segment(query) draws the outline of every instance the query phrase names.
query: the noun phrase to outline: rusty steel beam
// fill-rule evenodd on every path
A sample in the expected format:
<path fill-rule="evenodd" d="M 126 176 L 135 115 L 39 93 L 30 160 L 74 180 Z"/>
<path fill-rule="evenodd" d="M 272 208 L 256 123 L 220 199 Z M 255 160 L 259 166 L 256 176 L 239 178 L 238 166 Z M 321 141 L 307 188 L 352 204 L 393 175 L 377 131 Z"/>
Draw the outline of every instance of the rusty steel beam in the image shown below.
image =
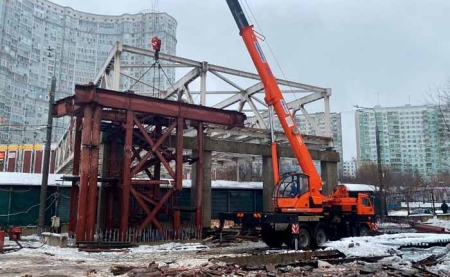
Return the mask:
<path fill-rule="evenodd" d="M 123 177 L 122 194 L 122 198 L 120 232 L 120 240 L 125 242 L 125 236 L 128 228 L 129 208 L 130 189 L 131 183 L 131 167 L 132 145 L 132 140 L 134 123 L 133 121 L 134 115 L 132 111 L 128 110 L 127 113 L 127 120 L 125 126 L 125 140 L 123 162 Z"/>
<path fill-rule="evenodd" d="M 70 204 L 69 227 L 69 235 L 72 239 L 74 236 L 76 231 L 78 208 L 78 202 L 79 187 L 77 183 L 77 180 L 73 180 L 72 182 Z M 72 173 L 75 177 L 79 175 L 80 167 L 81 145 L 81 134 L 82 136 L 81 130 L 82 122 L 83 118 L 81 116 L 76 118 L 75 129 L 75 136 L 73 152 L 73 162 Z"/>
<path fill-rule="evenodd" d="M 76 233 L 76 241 L 86 241 L 86 216 L 87 212 L 89 180 L 90 153 L 90 149 L 92 130 L 92 124 L 93 112 L 91 106 L 85 106 L 84 109 L 84 116 L 82 134 L 82 140 L 81 142 L 83 146 L 81 152 L 81 167 L 79 188 L 78 213 Z"/>
<path fill-rule="evenodd" d="M 112 190 L 112 188 L 108 188 L 107 193 L 107 206 L 105 227 L 108 228 L 112 228 L 113 224 L 114 216 L 114 202 L 115 204 L 114 198 L 114 194 Z"/>
<path fill-rule="evenodd" d="M 140 156 L 140 150 L 141 152 L 143 148 L 142 144 L 139 148 L 140 149 L 134 149 L 136 148 L 132 147 L 133 155 L 131 160 L 134 161 L 136 159 L 141 163 L 143 159 Z M 149 179 L 153 179 L 153 177 L 151 173 L 148 168 L 147 168 L 142 169 L 145 171 Z M 132 168 L 132 171 L 134 171 L 134 168 Z M 132 176 L 134 175 L 133 173 Z"/>
<path fill-rule="evenodd" d="M 176 172 L 175 181 L 175 197 L 173 202 L 173 206 L 178 206 L 178 198 L 182 189 L 183 167 L 183 133 L 184 119 L 180 117 L 176 120 L 177 125 L 176 136 L 177 136 L 176 155 L 176 163 L 175 174 Z M 180 210 L 174 210 L 173 219 L 173 227 L 175 234 L 175 239 L 178 239 L 179 237 L 181 225 L 181 214 Z"/>
<path fill-rule="evenodd" d="M 110 187 L 106 188 L 107 194 L 106 201 L 106 205 L 105 228 L 111 228 L 113 223 L 114 213 L 114 192 L 118 191 L 117 190 L 115 185 L 114 187 Z M 117 144 L 116 139 L 113 135 L 109 140 L 109 153 L 108 158 L 109 162 L 108 167 L 108 176 L 116 176 L 118 172 L 117 171 Z"/>
<path fill-rule="evenodd" d="M 86 221 L 86 225 L 87 241 L 94 241 L 95 227 L 97 208 L 97 199 L 98 191 L 97 182 L 99 158 L 100 136 L 101 131 L 100 128 L 102 117 L 102 107 L 98 105 L 94 107 L 94 112 L 92 124 L 92 132 L 90 148 L 90 156 L 89 187 L 88 204 Z"/>
<path fill-rule="evenodd" d="M 195 198 L 196 202 L 195 209 L 196 207 L 196 212 L 195 216 L 197 232 L 197 238 L 201 238 L 202 228 L 202 217 L 203 201 L 202 203 L 203 197 L 203 168 L 204 164 L 203 149 L 203 141 L 204 143 L 203 135 L 204 137 L 203 130 L 203 122 L 199 122 L 197 129 L 197 138 L 198 158 L 196 168 L 196 181 L 195 192 L 196 196 Z"/>
<path fill-rule="evenodd" d="M 149 214 L 150 216 L 151 212 L 147 205 L 143 200 L 141 197 L 140 193 L 136 191 L 133 187 L 130 187 L 130 191 L 131 193 L 134 197 L 143 210 L 145 211 L 148 216 Z M 162 226 L 154 216 L 151 219 L 151 221 L 158 229 L 162 234 L 163 232 L 163 228 Z M 139 234 L 137 233 L 135 233 L 135 236 Z"/>
<path fill-rule="evenodd" d="M 52 115 L 57 118 L 60 117 L 74 114 L 80 112 L 83 110 L 81 106 L 75 104 L 75 96 L 70 96 L 56 101 L 52 108 Z"/>
<path fill-rule="evenodd" d="M 149 197 L 142 193 L 138 191 L 137 192 L 141 198 L 149 203 L 154 206 L 155 206 L 159 203 L 158 202 Z"/>
<path fill-rule="evenodd" d="M 170 134 L 177 125 L 177 122 L 174 122 L 166 131 L 152 146 L 145 155 L 139 162 L 132 170 L 131 176 L 133 176 L 139 172 L 140 172 L 144 164 L 150 157 L 152 155 L 157 151 L 159 151 L 159 147 Z"/>
<path fill-rule="evenodd" d="M 134 117 L 134 121 L 135 123 L 138 127 L 145 139 L 147 143 L 149 143 L 153 150 L 155 144 L 151 138 L 149 136 L 145 129 L 136 117 Z M 168 163 L 164 157 L 159 151 L 156 151 L 154 152 L 161 162 L 162 162 L 166 169 L 173 179 L 175 179 L 175 174 L 169 163 Z"/>
<path fill-rule="evenodd" d="M 161 170 L 161 164 L 162 163 L 158 162 L 154 165 L 154 171 L 153 175 L 155 180 L 160 180 Z M 153 193 L 155 198 L 158 200 L 161 194 L 160 185 L 158 185 L 153 187 Z M 162 125 L 160 124 L 156 124 L 155 129 L 155 134 L 156 138 L 159 138 L 161 136 L 162 132 Z"/>
<path fill-rule="evenodd" d="M 151 180 L 140 180 L 132 179 L 131 182 L 133 185 L 144 186 L 154 186 L 162 184 L 169 184 L 169 181 L 167 180 L 157 180 L 159 179 Z"/>
<path fill-rule="evenodd" d="M 195 120 L 222 125 L 226 125 L 232 127 L 243 127 L 246 119 L 246 115 L 242 113 L 231 111 L 218 109 L 162 99 L 149 97 L 128 93 L 119 92 L 115 91 L 98 88 L 92 85 L 75 85 L 75 105 L 84 105 L 89 103 L 96 102 L 104 107 L 128 110 L 143 113 L 150 113 L 163 116 L 174 117 L 182 116 L 186 119 L 191 120 Z"/>
<path fill-rule="evenodd" d="M 137 234 L 140 234 L 144 228 L 148 225 L 158 212 L 161 208 L 162 206 L 169 198 L 173 193 L 174 190 L 172 189 L 168 189 L 166 193 L 159 202 L 153 209 L 151 212 L 144 221 L 139 227 L 137 231 Z"/>

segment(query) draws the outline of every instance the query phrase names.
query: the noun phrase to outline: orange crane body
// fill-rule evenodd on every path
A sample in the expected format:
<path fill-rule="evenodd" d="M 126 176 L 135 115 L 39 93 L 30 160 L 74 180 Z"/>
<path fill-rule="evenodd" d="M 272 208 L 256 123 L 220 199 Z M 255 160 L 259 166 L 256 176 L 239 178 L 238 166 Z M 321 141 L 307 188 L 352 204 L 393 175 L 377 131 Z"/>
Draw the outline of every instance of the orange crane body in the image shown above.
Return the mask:
<path fill-rule="evenodd" d="M 351 197 L 345 186 L 339 185 L 329 197 L 322 194 L 322 181 L 299 130 L 279 87 L 276 79 L 262 50 L 252 26 L 248 22 L 237 0 L 226 0 L 240 31 L 241 36 L 264 86 L 265 92 L 265 101 L 269 107 L 269 117 L 271 117 L 271 107 L 274 110 L 290 144 L 301 169 L 303 173 L 290 173 L 280 176 L 278 168 L 278 159 L 276 145 L 272 132 L 271 148 L 275 183 L 272 200 L 275 212 L 271 213 L 220 213 L 219 217 L 222 227 L 224 220 L 233 220 L 246 226 L 260 226 L 262 239 L 268 246 L 279 247 L 283 242 L 292 248 L 294 238 L 301 239 L 301 248 L 307 248 L 313 244 L 318 245 L 328 238 L 337 238 L 348 235 L 358 235 L 365 234 L 370 231 L 376 231 L 375 212 L 369 194 L 361 193 Z M 274 127 L 271 123 L 271 132 Z"/>
<path fill-rule="evenodd" d="M 321 207 L 317 208 L 310 207 L 310 198 L 313 204 L 319 205 L 327 198 L 321 194 L 322 184 L 322 180 L 318 173 L 305 143 L 304 142 L 296 123 L 288 107 L 279 87 L 276 79 L 263 53 L 253 29 L 253 25 L 250 25 L 242 29 L 240 33 L 263 84 L 265 89 L 265 102 L 274 109 L 276 113 L 287 138 L 290 143 L 297 160 L 303 173 L 309 176 L 309 191 L 297 198 L 293 207 L 292 199 L 280 199 L 277 206 L 283 210 L 285 207 L 291 211 L 320 212 L 322 211 Z M 274 178 L 276 183 L 280 178 L 276 170 Z M 274 143 L 272 143 L 272 153 L 276 152 Z M 274 167 L 278 164 L 274 162 Z M 273 160 L 277 159 L 276 155 Z"/>

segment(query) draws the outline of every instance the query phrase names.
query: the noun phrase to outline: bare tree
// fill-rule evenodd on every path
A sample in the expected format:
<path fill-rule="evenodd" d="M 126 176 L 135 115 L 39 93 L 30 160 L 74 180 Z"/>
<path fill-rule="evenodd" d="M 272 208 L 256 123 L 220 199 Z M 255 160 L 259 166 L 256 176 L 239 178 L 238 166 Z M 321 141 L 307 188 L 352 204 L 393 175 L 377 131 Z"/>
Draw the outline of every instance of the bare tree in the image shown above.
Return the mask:
<path fill-rule="evenodd" d="M 259 169 L 259 164 L 255 164 L 251 161 L 245 161 L 244 163 L 240 163 L 239 166 L 239 181 L 246 181 L 248 182 L 253 181 L 253 182 L 257 181 L 261 181 L 262 179 L 261 173 Z"/>
<path fill-rule="evenodd" d="M 395 168 L 388 166 L 383 166 L 383 182 L 384 188 L 386 195 L 398 193 L 406 191 L 409 187 L 414 190 L 419 186 L 424 183 L 422 176 L 416 171 L 412 173 L 406 172 L 402 172 Z M 373 163 L 362 165 L 357 172 L 356 177 L 351 181 L 361 183 L 378 186 L 379 185 L 378 176 L 377 165 Z"/>
<path fill-rule="evenodd" d="M 238 166 L 234 165 L 236 164 L 219 167 L 216 168 L 216 179 L 221 180 L 227 180 L 244 182 L 255 181 L 261 181 L 262 179 L 260 164 L 255 163 L 251 160 L 241 160 Z"/>
<path fill-rule="evenodd" d="M 216 179 L 220 180 L 224 180 L 235 181 L 237 176 L 236 169 L 236 168 L 237 167 L 228 165 L 229 166 L 223 166 L 216 168 Z"/>
<path fill-rule="evenodd" d="M 445 129 L 445 134 L 448 140 L 450 137 L 450 78 L 443 84 L 435 88 L 435 92 L 430 93 L 431 104 L 436 106 L 440 115 L 443 120 L 443 126 Z"/>

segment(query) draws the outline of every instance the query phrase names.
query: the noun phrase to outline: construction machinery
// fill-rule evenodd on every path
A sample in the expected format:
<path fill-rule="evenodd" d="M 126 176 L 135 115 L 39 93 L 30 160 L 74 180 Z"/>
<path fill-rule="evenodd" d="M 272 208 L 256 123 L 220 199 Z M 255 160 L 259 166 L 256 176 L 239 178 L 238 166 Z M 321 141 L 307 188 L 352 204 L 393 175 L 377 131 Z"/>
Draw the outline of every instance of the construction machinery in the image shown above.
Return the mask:
<path fill-rule="evenodd" d="M 372 231 L 376 231 L 376 220 L 374 207 L 368 194 L 358 193 L 357 197 L 350 197 L 345 185 L 338 185 L 330 196 L 322 195 L 322 180 L 307 149 L 295 120 L 288 108 L 275 77 L 261 48 L 252 26 L 248 22 L 238 0 L 226 0 L 238 27 L 242 38 L 264 86 L 265 92 L 265 101 L 268 105 L 271 134 L 272 159 L 275 184 L 272 199 L 274 211 L 262 213 L 249 213 L 243 212 L 219 214 L 220 225 L 219 232 L 223 227 L 224 220 L 232 220 L 247 229 L 260 230 L 262 239 L 269 247 L 281 247 L 283 243 L 292 248 L 297 248 L 305 249 L 320 245 L 328 240 L 338 239 L 346 236 L 365 235 Z M 277 152 L 273 129 L 274 112 L 279 120 L 303 173 L 291 173 L 280 176 L 279 172 Z"/>

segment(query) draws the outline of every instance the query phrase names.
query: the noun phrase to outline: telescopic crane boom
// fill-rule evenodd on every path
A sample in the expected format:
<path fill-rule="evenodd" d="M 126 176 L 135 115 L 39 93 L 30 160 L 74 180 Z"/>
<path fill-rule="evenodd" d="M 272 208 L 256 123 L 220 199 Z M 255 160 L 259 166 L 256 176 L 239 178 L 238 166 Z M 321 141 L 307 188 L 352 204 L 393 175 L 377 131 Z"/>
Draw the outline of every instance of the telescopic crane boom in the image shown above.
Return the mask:
<path fill-rule="evenodd" d="M 265 102 L 269 105 L 269 109 L 273 108 L 290 143 L 294 154 L 304 174 L 309 176 L 309 188 L 307 192 L 301 196 L 299 200 L 294 203 L 289 201 L 283 205 L 278 201 L 278 206 L 291 209 L 307 209 L 311 211 L 318 211 L 322 209 L 318 207 L 314 209 L 314 206 L 321 205 L 325 197 L 321 193 L 322 185 L 322 181 L 320 176 L 316 169 L 312 159 L 304 142 L 295 120 L 290 112 L 286 102 L 282 94 L 275 77 L 259 44 L 252 25 L 249 24 L 241 7 L 238 0 L 227 0 L 227 3 L 239 29 L 242 38 L 254 64 L 264 86 L 265 92 Z M 274 177 L 277 182 L 280 179 L 278 175 Z M 273 152 L 272 158 L 277 159 Z M 277 175 L 278 170 L 274 170 Z M 274 161 L 274 165 L 278 163 Z"/>
<path fill-rule="evenodd" d="M 219 213 L 220 226 L 219 231 L 223 230 L 225 220 L 231 220 L 243 226 L 245 231 L 253 228 L 255 232 L 259 228 L 262 240 L 270 247 L 280 248 L 285 243 L 288 247 L 297 249 L 297 243 L 299 248 L 304 249 L 321 245 L 330 239 L 338 239 L 348 236 L 358 236 L 377 231 L 375 211 L 369 194 L 358 192 L 352 196 L 345 185 L 337 185 L 330 196 L 321 195 L 322 182 L 294 119 L 281 92 L 276 79 L 273 74 L 255 35 L 252 25 L 249 25 L 238 0 L 226 0 L 248 51 L 262 81 L 265 91 L 265 101 L 269 106 L 269 118 L 271 122 L 272 158 L 274 169 L 274 175 L 275 185 L 272 200 L 274 207 L 274 211 L 260 213 L 248 212 L 236 212 Z M 274 110 L 289 141 L 295 156 L 303 173 L 289 173 L 279 176 L 275 141 L 273 135 L 272 110 Z"/>

